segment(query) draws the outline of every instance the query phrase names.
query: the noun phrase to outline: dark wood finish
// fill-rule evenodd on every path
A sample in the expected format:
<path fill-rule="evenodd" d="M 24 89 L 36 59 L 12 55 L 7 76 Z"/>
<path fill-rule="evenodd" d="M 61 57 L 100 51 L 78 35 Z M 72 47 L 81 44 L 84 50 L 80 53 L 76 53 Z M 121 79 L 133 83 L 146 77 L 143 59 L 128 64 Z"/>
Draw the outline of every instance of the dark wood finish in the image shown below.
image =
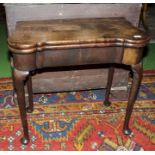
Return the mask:
<path fill-rule="evenodd" d="M 131 87 L 129 94 L 128 102 L 127 107 L 125 119 L 124 126 L 124 132 L 126 135 L 130 135 L 131 133 L 131 131 L 129 127 L 129 122 L 130 118 L 133 108 L 135 101 L 137 97 L 137 95 L 141 81 L 142 80 L 143 68 L 141 63 L 138 64 L 134 65 L 131 66 L 131 67 L 133 74 L 133 79 Z"/>
<path fill-rule="evenodd" d="M 133 26 L 127 21 L 123 18 L 106 18 L 102 19 L 81 19 L 63 20 L 41 21 L 36 21 L 18 22 L 16 27 L 16 31 L 9 37 L 8 42 L 10 48 L 13 53 L 32 53 L 36 51 L 40 51 L 50 49 L 59 49 L 82 48 L 105 47 L 115 46 L 134 47 L 140 48 L 144 46 L 148 39 L 148 37 L 140 30 Z"/>
<path fill-rule="evenodd" d="M 8 45 L 13 55 L 14 67 L 14 76 L 17 94 L 18 103 L 20 108 L 24 137 L 23 143 L 25 144 L 29 141 L 26 114 L 26 110 L 24 88 L 24 83 L 27 77 L 28 81 L 26 82 L 28 87 L 29 103 L 28 109 L 33 110 L 32 97 L 32 88 L 31 79 L 29 79 L 30 73 L 42 69 L 49 67 L 56 70 L 67 68 L 68 70 L 72 70 L 73 66 L 75 71 L 79 66 L 83 67 L 87 66 L 92 67 L 100 65 L 107 64 L 111 66 L 108 73 L 107 90 L 105 98 L 105 103 L 109 103 L 109 96 L 116 64 L 127 65 L 132 67 L 133 75 L 133 81 L 130 92 L 124 126 L 124 133 L 129 134 L 131 133 L 128 125 L 133 107 L 137 94 L 142 75 L 141 58 L 142 60 L 142 49 L 149 42 L 149 37 L 145 33 L 134 26 L 123 18 L 105 18 L 101 19 L 84 19 L 43 21 L 17 22 L 16 30 L 8 39 Z M 17 85 L 17 79 L 19 82 Z"/>
<path fill-rule="evenodd" d="M 106 89 L 107 89 L 105 94 L 104 105 L 109 106 L 111 105 L 111 102 L 109 101 L 109 97 L 112 84 L 112 82 L 114 74 L 114 67 L 110 67 L 108 71 L 108 76 L 107 85 Z"/>
<path fill-rule="evenodd" d="M 29 94 L 28 99 L 29 100 L 28 103 L 29 104 L 26 108 L 27 112 L 30 113 L 33 111 L 33 97 L 32 84 L 32 79 L 30 75 L 29 75 L 27 79 L 26 85 L 27 83 L 28 96 Z"/>
<path fill-rule="evenodd" d="M 25 96 L 24 83 L 26 79 L 26 78 L 29 74 L 28 72 L 20 71 L 15 69 L 13 70 L 14 78 L 14 83 L 17 96 L 17 100 L 18 102 L 19 108 L 21 119 L 23 131 L 23 136 L 21 140 L 22 143 L 24 144 L 28 144 L 29 140 L 28 125 L 27 121 L 26 108 Z"/>

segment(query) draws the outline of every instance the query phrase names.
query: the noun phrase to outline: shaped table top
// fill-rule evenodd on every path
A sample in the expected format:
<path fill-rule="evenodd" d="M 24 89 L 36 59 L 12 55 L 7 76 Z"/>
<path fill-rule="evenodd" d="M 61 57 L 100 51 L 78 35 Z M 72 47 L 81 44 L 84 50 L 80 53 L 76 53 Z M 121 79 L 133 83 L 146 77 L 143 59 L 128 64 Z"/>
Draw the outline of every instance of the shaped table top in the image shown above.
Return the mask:
<path fill-rule="evenodd" d="M 17 23 L 15 32 L 10 35 L 8 39 L 8 44 L 11 51 L 17 53 L 31 53 L 37 51 L 35 50 L 52 49 L 74 48 L 95 47 L 119 46 L 130 47 L 135 47 L 137 48 L 145 46 L 149 39 L 148 35 L 146 33 L 135 27 L 129 22 L 123 18 L 97 18 L 93 19 L 70 19 L 56 20 L 34 21 L 22 21 Z"/>

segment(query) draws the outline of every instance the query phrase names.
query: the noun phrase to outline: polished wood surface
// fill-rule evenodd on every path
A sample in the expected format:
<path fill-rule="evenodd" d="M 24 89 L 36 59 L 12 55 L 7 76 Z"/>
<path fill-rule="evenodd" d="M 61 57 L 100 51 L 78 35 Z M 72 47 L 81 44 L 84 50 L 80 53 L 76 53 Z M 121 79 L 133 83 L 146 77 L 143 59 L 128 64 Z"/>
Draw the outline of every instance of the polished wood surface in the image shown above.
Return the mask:
<path fill-rule="evenodd" d="M 35 50 L 52 49 L 76 48 L 81 47 L 98 47 L 113 46 L 136 47 L 143 47 L 148 39 L 148 37 L 146 34 L 135 27 L 130 23 L 123 18 L 100 18 L 96 19 L 82 19 L 60 20 L 36 21 L 18 22 L 16 27 L 16 31 L 9 37 L 8 42 L 10 48 L 12 52 L 17 53 L 31 53 L 37 51 Z"/>

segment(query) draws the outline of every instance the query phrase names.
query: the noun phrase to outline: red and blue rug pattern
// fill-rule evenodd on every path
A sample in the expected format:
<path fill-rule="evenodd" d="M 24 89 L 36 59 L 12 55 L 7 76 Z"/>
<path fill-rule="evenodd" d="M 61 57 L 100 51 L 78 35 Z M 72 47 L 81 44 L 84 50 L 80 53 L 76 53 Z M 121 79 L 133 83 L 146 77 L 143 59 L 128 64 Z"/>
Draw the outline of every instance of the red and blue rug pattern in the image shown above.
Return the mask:
<path fill-rule="evenodd" d="M 127 99 L 122 100 L 118 100 L 111 98 L 112 102 L 112 106 L 106 107 L 103 104 L 105 90 L 102 89 L 98 90 L 94 90 L 74 92 L 43 94 L 34 95 L 34 112 L 28 115 L 30 142 L 28 145 L 23 145 L 19 142 L 22 135 L 22 131 L 18 107 L 13 101 L 13 88 L 11 78 L 0 79 L 0 150 L 41 150 L 64 150 L 68 151 L 72 150 L 77 151 L 83 150 L 96 151 L 130 150 L 155 150 L 155 76 L 151 76 L 149 77 L 144 77 L 132 115 L 130 122 L 130 126 L 133 132 L 132 136 L 125 136 L 122 132 L 127 103 Z"/>

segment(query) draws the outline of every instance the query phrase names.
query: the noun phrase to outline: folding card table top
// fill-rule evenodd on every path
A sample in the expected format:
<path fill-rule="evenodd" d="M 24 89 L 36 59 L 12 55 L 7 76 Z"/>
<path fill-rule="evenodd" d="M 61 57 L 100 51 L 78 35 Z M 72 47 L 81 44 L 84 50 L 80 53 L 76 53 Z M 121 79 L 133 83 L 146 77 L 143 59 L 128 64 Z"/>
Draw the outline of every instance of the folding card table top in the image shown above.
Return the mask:
<path fill-rule="evenodd" d="M 32 103 L 32 86 L 30 78 L 31 76 L 31 72 L 40 69 L 50 67 L 57 67 L 102 64 L 111 64 L 109 71 L 107 85 L 107 89 L 104 103 L 109 104 L 109 96 L 114 70 L 115 64 L 129 65 L 133 73 L 133 78 L 132 85 L 130 90 L 123 132 L 130 135 L 131 131 L 129 128 L 129 121 L 142 77 L 142 66 L 141 59 L 142 61 L 143 48 L 148 43 L 149 39 L 148 35 L 134 26 L 129 22 L 123 18 L 98 18 L 92 19 L 72 19 L 40 21 L 25 21 L 17 22 L 16 29 L 10 36 L 8 39 L 8 45 L 13 57 L 13 71 L 14 83 L 17 95 L 17 98 L 20 110 L 23 129 L 24 135 L 22 139 L 22 144 L 27 144 L 29 141 L 28 129 L 26 115 L 26 109 L 30 112 L 33 108 Z M 26 108 L 24 91 L 24 86 L 25 80 L 28 87 L 29 97 L 29 106 Z"/>

